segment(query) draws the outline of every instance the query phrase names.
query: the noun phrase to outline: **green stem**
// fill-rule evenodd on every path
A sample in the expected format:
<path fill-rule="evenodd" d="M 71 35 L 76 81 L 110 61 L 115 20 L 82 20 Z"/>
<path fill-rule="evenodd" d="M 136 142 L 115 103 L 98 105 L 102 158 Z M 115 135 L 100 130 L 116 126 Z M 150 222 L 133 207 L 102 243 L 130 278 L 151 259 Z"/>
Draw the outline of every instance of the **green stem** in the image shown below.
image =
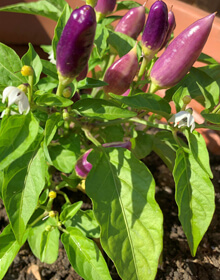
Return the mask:
<path fill-rule="evenodd" d="M 61 194 L 61 196 L 62 194 L 65 199 L 67 203 L 71 204 L 71 203 L 67 195 L 66 196 L 66 192 L 65 194 L 64 192 L 59 190 L 59 191 L 56 192 L 60 194 Z"/>
<path fill-rule="evenodd" d="M 61 96 L 62 98 L 62 93 L 65 87 L 66 86 L 62 84 L 64 83 L 59 82 L 58 87 L 56 93 L 57 96 Z"/>
<path fill-rule="evenodd" d="M 48 215 L 48 211 L 45 211 L 44 213 L 39 216 L 37 216 L 39 217 L 35 219 L 29 226 L 29 227 L 33 227 L 36 223 Z"/>
<path fill-rule="evenodd" d="M 213 114 L 217 112 L 220 108 L 220 104 L 219 104 L 214 108 L 216 109 L 212 109 L 214 110 L 210 113 L 214 113 Z"/>
<path fill-rule="evenodd" d="M 86 136 L 91 142 L 97 146 L 101 146 L 100 142 L 91 134 L 88 128 L 84 127 L 82 127 L 82 129 L 84 132 Z"/>
<path fill-rule="evenodd" d="M 174 138 L 176 142 L 179 146 L 179 147 L 183 147 L 182 146 L 177 135 L 177 131 L 176 130 L 172 130 L 172 133 Z"/>
<path fill-rule="evenodd" d="M 140 69 L 138 75 L 138 81 L 140 81 L 142 77 L 143 76 L 147 66 L 149 62 L 149 60 L 145 57 L 143 57 L 143 58 Z"/>
<path fill-rule="evenodd" d="M 28 81 L 29 85 L 28 90 L 27 96 L 28 94 L 28 100 L 30 104 L 32 100 L 33 90 L 34 75 L 33 73 L 32 75 L 28 76 Z"/>

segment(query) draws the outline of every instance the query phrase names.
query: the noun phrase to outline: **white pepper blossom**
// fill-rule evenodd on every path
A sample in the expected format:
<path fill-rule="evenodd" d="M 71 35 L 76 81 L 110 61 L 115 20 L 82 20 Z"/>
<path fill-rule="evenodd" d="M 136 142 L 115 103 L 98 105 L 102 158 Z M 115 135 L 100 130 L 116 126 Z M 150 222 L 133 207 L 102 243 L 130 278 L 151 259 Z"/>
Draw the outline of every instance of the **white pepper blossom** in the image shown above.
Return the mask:
<path fill-rule="evenodd" d="M 12 86 L 8 86 L 3 90 L 2 97 L 2 103 L 6 103 L 6 99 L 8 99 L 8 107 L 9 107 L 14 104 L 17 104 L 18 106 L 19 113 L 22 114 L 24 111 L 26 115 L 28 113 L 30 109 L 30 105 L 27 97 L 25 93 L 20 89 L 16 87 Z M 4 110 L 1 115 L 1 119 L 4 115 L 5 113 L 5 110 Z M 11 115 L 16 114 L 15 112 L 11 111 Z"/>
<path fill-rule="evenodd" d="M 194 130 L 195 126 L 195 121 L 193 115 L 188 111 L 180 111 L 172 116 L 168 121 L 169 122 L 174 122 L 174 126 L 177 126 L 178 124 L 178 128 L 185 126 L 190 127 L 191 127 L 190 131 L 192 132 Z"/>

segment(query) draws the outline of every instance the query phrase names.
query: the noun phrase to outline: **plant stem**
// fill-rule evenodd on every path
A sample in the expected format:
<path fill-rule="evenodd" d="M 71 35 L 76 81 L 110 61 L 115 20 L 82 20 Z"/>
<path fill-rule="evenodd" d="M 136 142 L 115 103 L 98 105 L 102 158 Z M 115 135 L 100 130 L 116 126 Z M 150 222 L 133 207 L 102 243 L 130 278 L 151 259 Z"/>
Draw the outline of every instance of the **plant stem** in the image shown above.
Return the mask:
<path fill-rule="evenodd" d="M 32 100 L 33 91 L 33 87 L 34 75 L 32 72 L 32 74 L 28 76 L 28 81 L 29 85 L 28 90 L 27 96 L 28 94 L 28 100 L 30 104 Z"/>
<path fill-rule="evenodd" d="M 97 146 L 101 146 L 101 145 L 97 139 L 91 134 L 88 128 L 84 127 L 82 127 L 82 129 L 84 132 L 86 136 L 91 142 Z"/>
<path fill-rule="evenodd" d="M 62 98 L 62 93 L 65 87 L 61 82 L 59 82 L 58 87 L 56 93 L 57 96 L 61 96 Z"/>

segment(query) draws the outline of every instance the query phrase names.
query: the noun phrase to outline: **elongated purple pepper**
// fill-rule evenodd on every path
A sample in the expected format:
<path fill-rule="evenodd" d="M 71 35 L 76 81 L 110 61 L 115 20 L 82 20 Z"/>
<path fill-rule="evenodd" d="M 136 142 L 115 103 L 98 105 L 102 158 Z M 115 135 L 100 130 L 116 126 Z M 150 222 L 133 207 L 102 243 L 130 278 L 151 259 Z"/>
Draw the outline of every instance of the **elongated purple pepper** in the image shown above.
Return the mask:
<path fill-rule="evenodd" d="M 167 34 L 165 38 L 164 43 L 162 45 L 160 49 L 163 49 L 167 44 L 170 38 L 172 33 L 176 27 L 176 23 L 175 16 L 172 10 L 170 10 L 168 14 L 168 29 Z"/>
<path fill-rule="evenodd" d="M 91 153 L 92 149 L 90 149 L 84 153 L 78 160 L 75 166 L 75 170 L 77 175 L 82 178 L 86 178 L 88 174 L 92 168 L 92 164 L 87 161 L 88 155 Z M 115 148 L 119 147 L 129 149 L 127 150 L 131 150 L 131 142 L 129 141 L 125 142 L 118 142 L 106 143 L 102 145 L 102 146 L 106 148 L 111 147 L 115 147 Z"/>
<path fill-rule="evenodd" d="M 57 46 L 57 51 L 56 56 L 57 64 L 56 62 L 59 77 L 61 82 L 68 84 L 85 68 L 91 53 L 96 29 L 96 16 L 93 8 L 88 5 L 84 5 L 78 9 L 74 10 L 71 15 L 67 23 L 64 28 Z"/>
<path fill-rule="evenodd" d="M 146 25 L 143 32 L 142 39 L 142 49 L 143 55 L 149 59 L 149 60 L 158 52 L 162 45 L 166 37 L 167 32 L 168 28 L 168 14 L 167 5 L 162 1 L 157 1 L 151 6 L 147 20 Z"/>
<path fill-rule="evenodd" d="M 195 22 L 188 27 L 175 38 L 170 44 L 161 56 L 156 62 L 153 67 L 150 75 L 152 83 L 151 85 L 150 92 L 154 92 L 160 88 L 167 88 L 171 87 L 175 85 L 185 76 L 199 56 L 208 38 L 212 25 L 215 16 L 215 12 Z"/>
<path fill-rule="evenodd" d="M 123 56 L 118 60 L 113 63 L 107 70 L 104 77 L 104 81 L 109 84 L 105 86 L 104 85 L 103 89 L 106 94 L 111 93 L 109 92 L 119 95 L 123 94 L 130 86 L 139 68 L 137 55 L 136 50 L 136 45 L 134 48 L 130 50 L 127 54 Z"/>
<path fill-rule="evenodd" d="M 140 6 L 131 9 L 124 15 L 117 25 L 115 29 L 115 31 L 120 32 L 129 36 L 136 40 L 138 36 L 143 29 L 145 21 L 145 10 L 144 6 Z"/>

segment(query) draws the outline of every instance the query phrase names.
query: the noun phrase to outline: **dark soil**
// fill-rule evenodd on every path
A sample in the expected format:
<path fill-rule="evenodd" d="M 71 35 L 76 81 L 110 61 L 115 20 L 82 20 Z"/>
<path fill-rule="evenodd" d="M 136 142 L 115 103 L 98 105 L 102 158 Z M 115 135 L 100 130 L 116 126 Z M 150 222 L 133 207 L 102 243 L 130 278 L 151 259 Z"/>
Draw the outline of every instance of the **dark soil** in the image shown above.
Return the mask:
<path fill-rule="evenodd" d="M 211 155 L 211 165 L 214 177 L 213 182 L 216 193 L 216 210 L 211 224 L 208 230 L 199 246 L 196 257 L 192 257 L 184 234 L 178 220 L 177 207 L 174 198 L 174 184 L 172 175 L 163 163 L 155 154 L 151 154 L 144 161 L 154 176 L 156 183 L 156 198 L 164 214 L 164 249 L 156 280 L 192 280 L 196 279 L 201 280 L 220 280 L 220 171 L 220 157 Z M 59 256 L 57 260 L 54 264 L 50 265 L 42 263 L 32 255 L 27 242 L 19 252 L 3 280 L 65 280 L 81 280 L 82 278 L 77 275 L 69 263 L 68 259 L 60 242 Z M 0 201 L 0 232 L 9 223 L 1 200 Z M 120 280 L 113 265 L 109 262 L 110 269 L 113 280 Z M 83 208 L 88 209 L 91 205 L 89 199 L 85 196 Z M 78 191 L 79 199 L 82 199 L 82 193 Z"/>

